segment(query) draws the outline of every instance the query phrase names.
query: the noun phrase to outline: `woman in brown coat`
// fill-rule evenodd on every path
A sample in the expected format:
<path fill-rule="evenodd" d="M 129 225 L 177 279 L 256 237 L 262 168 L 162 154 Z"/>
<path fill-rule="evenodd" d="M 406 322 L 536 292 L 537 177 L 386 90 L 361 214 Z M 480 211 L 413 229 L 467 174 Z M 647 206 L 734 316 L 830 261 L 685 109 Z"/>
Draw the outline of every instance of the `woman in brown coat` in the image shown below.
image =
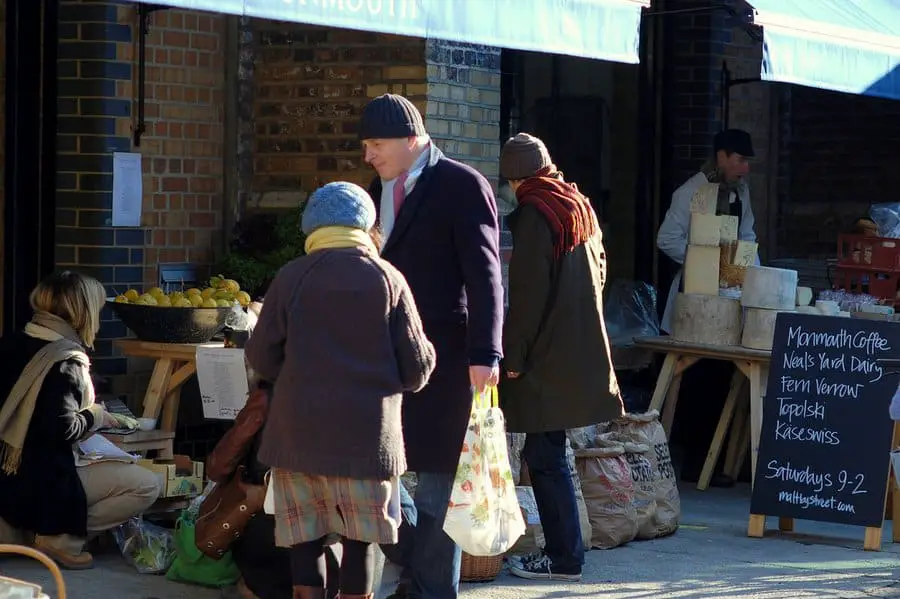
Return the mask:
<path fill-rule="evenodd" d="M 337 534 L 344 540 L 340 584 L 342 597 L 372 597 L 374 544 L 396 544 L 400 520 L 399 475 L 407 470 L 401 421 L 401 402 L 404 391 L 417 391 L 425 385 L 435 365 L 435 350 L 424 334 L 417 309 L 405 279 L 396 269 L 380 258 L 370 233 L 375 221 L 375 206 L 366 191 L 352 183 L 336 182 L 317 189 L 304 210 L 302 225 L 308 254 L 288 264 L 277 275 L 267 293 L 265 307 L 245 349 L 249 362 L 263 380 L 274 381 L 274 390 L 258 459 L 272 467 L 270 483 L 274 498 L 277 545 L 290 547 L 295 598 L 324 598 L 324 544 L 327 536 Z"/>

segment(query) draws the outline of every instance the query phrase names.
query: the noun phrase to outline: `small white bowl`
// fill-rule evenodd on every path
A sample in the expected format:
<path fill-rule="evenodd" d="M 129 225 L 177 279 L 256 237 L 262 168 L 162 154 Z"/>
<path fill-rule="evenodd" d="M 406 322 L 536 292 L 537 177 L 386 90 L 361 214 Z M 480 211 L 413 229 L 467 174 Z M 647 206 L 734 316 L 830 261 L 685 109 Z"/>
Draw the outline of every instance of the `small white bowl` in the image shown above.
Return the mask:
<path fill-rule="evenodd" d="M 157 421 L 155 418 L 139 418 L 138 420 L 139 426 L 140 431 L 150 431 L 155 430 Z"/>

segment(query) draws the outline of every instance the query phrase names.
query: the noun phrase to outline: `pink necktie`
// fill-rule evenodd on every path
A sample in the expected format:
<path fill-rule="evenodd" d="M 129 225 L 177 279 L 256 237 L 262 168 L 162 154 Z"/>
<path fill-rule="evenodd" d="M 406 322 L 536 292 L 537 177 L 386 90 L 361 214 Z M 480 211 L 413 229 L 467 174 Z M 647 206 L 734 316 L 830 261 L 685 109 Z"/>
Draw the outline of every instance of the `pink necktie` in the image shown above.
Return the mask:
<path fill-rule="evenodd" d="M 398 176 L 394 184 L 393 191 L 393 206 L 395 219 L 398 214 L 402 205 L 406 195 L 405 190 L 405 183 L 408 177 L 408 172 L 405 172 Z"/>

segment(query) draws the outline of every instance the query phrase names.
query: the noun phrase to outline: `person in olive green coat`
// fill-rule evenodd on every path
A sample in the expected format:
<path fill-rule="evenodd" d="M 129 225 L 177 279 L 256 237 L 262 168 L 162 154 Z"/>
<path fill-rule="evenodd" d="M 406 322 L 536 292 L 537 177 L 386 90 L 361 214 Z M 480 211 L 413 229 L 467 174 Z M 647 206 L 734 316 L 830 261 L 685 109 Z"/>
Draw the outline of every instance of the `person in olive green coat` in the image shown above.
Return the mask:
<path fill-rule="evenodd" d="M 527 433 L 522 456 L 528 467 L 546 541 L 545 551 L 516 561 L 511 568 L 511 574 L 528 579 L 580 580 L 584 554 L 573 483 L 566 461 L 566 430 L 618 419 L 624 410 L 613 366 L 603 312 L 602 294 L 607 270 L 601 230 L 594 210 L 575 184 L 566 182 L 540 139 L 520 133 L 507 142 L 501 153 L 500 171 L 515 192 L 518 206 L 507 219 L 513 238 L 513 250 L 509 266 L 509 310 L 503 327 L 504 375 L 500 384 L 500 400 L 509 432 Z"/>

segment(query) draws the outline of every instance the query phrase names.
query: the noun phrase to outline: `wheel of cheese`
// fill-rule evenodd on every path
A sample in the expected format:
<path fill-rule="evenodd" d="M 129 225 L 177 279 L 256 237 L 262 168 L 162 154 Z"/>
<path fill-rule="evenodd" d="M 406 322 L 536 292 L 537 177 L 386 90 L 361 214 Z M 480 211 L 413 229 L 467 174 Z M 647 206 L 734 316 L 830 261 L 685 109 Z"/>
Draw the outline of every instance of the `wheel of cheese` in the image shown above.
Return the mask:
<path fill-rule="evenodd" d="M 794 310 L 796 303 L 798 272 L 794 270 L 756 266 L 747 268 L 744 280 L 741 302 L 744 307 L 774 310 Z"/>
<path fill-rule="evenodd" d="M 674 340 L 685 342 L 712 345 L 739 345 L 741 340 L 742 310 L 739 300 L 709 295 L 679 293 L 675 299 L 671 335 Z"/>
<path fill-rule="evenodd" d="M 755 308 L 747 308 L 744 314 L 744 324 L 741 341 L 741 346 L 751 349 L 764 350 L 768 351 L 772 350 L 777 314 L 794 311 L 782 310 L 771 310 Z"/>

